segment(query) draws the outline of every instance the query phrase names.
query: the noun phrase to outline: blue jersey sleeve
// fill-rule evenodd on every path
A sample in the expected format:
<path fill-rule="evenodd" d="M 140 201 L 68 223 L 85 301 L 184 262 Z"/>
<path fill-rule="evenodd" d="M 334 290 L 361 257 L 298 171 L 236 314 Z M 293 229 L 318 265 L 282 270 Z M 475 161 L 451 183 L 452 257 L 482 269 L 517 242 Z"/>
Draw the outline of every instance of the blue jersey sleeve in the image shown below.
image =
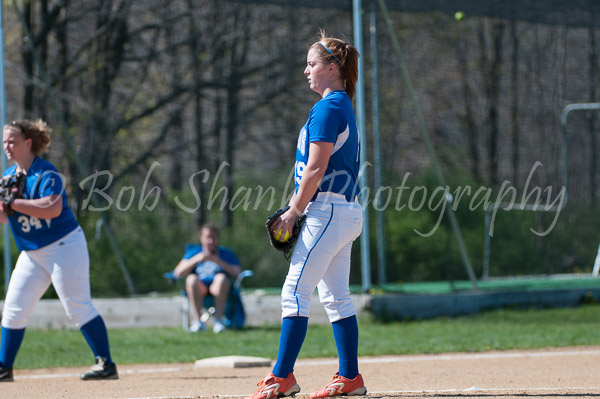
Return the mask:
<path fill-rule="evenodd" d="M 343 129 L 346 123 L 344 118 L 340 111 L 328 101 L 319 101 L 313 108 L 309 116 L 308 128 L 309 136 L 309 142 L 324 142 L 335 143 L 338 135 Z"/>
<path fill-rule="evenodd" d="M 4 170 L 3 177 L 11 176 L 15 174 L 16 170 L 16 165 L 13 165 Z"/>
<path fill-rule="evenodd" d="M 202 246 L 197 244 L 186 244 L 184 251 L 184 254 L 182 259 L 189 259 L 195 255 L 201 252 L 202 252 Z"/>

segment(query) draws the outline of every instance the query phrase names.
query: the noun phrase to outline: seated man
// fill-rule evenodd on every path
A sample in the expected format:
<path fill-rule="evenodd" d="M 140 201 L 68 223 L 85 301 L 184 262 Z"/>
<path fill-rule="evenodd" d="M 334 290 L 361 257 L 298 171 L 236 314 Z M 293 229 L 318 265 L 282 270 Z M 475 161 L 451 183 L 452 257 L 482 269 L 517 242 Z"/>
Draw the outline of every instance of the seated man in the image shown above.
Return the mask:
<path fill-rule="evenodd" d="M 230 279 L 234 279 L 241 273 L 242 269 L 238 260 L 233 251 L 219 245 L 219 231 L 216 225 L 212 223 L 206 223 L 200 227 L 199 233 L 200 245 L 187 245 L 183 258 L 174 269 L 174 275 L 179 278 L 186 276 L 185 287 L 189 299 L 192 316 L 191 332 L 203 331 L 206 327 L 200 319 L 203 307 L 204 297 L 209 294 L 214 297 L 215 319 L 212 332 L 217 333 L 225 330 L 224 313 L 229 293 L 232 285 Z"/>

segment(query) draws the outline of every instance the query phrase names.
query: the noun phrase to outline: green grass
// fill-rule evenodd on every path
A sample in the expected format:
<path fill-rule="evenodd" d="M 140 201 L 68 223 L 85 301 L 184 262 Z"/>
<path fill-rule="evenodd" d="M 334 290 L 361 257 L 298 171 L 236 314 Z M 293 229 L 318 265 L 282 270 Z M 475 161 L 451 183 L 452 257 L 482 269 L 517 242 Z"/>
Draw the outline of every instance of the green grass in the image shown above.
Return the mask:
<path fill-rule="evenodd" d="M 359 356 L 395 354 L 438 353 L 462 351 L 473 352 L 492 350 L 520 349 L 600 344 L 598 329 L 600 322 L 600 305 L 586 305 L 576 308 L 533 310 L 498 310 L 471 316 L 406 322 L 382 323 L 373 321 L 367 316 L 359 320 L 360 335 Z M 247 328 L 241 331 L 227 331 L 217 336 L 210 332 L 198 334 L 188 334 L 177 328 L 122 329 L 109 331 L 113 357 L 118 364 L 190 362 L 202 358 L 230 355 L 258 356 L 276 358 L 279 336 L 279 326 L 266 326 L 258 328 Z M 38 330 L 28 329 L 15 364 L 15 368 L 36 368 L 89 365 L 94 361 L 81 333 L 71 330 Z M 300 354 L 301 358 L 337 356 L 330 326 L 310 325 L 307 337 Z"/>

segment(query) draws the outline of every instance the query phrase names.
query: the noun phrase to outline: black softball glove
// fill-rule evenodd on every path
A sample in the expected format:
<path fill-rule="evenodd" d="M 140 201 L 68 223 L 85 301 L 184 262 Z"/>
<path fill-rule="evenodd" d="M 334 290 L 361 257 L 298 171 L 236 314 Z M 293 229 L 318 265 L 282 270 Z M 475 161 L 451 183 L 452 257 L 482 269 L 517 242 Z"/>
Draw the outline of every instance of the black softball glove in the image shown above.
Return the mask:
<path fill-rule="evenodd" d="M 300 233 L 303 224 L 306 218 L 305 214 L 300 215 L 297 219 L 292 231 L 291 237 L 283 243 L 274 237 L 274 233 L 271 229 L 272 224 L 277 220 L 277 218 L 287 211 L 291 207 L 287 206 L 286 207 L 279 209 L 267 218 L 265 225 L 268 235 L 270 243 L 275 249 L 282 252 L 287 260 L 290 260 L 292 251 Z"/>
<path fill-rule="evenodd" d="M 13 175 L 4 177 L 0 179 L 0 197 L 4 206 L 4 210 L 8 216 L 12 216 L 13 212 L 11 205 L 15 199 L 22 198 L 23 191 L 25 187 L 26 181 L 26 173 L 18 172 Z"/>

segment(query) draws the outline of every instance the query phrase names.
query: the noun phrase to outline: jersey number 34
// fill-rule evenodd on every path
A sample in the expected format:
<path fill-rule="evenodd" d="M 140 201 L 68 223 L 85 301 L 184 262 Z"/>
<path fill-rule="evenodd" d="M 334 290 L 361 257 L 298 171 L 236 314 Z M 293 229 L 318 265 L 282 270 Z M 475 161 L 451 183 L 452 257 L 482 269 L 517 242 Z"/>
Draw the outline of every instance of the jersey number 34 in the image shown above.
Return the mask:
<path fill-rule="evenodd" d="M 27 233 L 31 231 L 32 227 L 36 229 L 37 230 L 41 229 L 43 227 L 40 219 L 36 217 L 32 216 L 20 215 L 17 220 L 21 225 L 21 230 L 25 233 Z M 47 220 L 45 221 L 47 222 L 49 228 L 50 222 L 51 221 Z"/>

